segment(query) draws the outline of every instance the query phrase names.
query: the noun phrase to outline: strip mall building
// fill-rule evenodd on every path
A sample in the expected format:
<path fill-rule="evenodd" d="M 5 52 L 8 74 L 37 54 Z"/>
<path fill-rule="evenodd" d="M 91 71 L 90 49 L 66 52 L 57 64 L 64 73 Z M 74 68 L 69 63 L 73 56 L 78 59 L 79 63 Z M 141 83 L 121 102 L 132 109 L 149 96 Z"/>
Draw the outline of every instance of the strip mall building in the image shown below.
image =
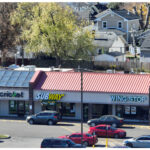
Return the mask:
<path fill-rule="evenodd" d="M 150 75 L 130 74 L 114 74 L 83 72 L 83 116 L 85 121 L 91 118 L 99 117 L 102 115 L 111 114 L 115 115 L 131 120 L 148 120 L 149 110 L 149 93 L 150 79 Z M 47 109 L 48 110 L 55 110 L 59 111 L 61 109 L 63 113 L 63 118 L 74 119 L 80 119 L 81 115 L 81 72 L 45 72 L 37 71 L 34 75 L 30 82 L 33 89 L 33 98 L 30 99 L 30 104 L 33 104 L 32 108 L 34 113 Z"/>
<path fill-rule="evenodd" d="M 81 116 L 81 72 L 60 72 L 32 71 L 4 71 L 0 70 L 0 116 L 15 116 L 22 115 L 26 116 L 30 113 L 37 113 L 43 110 L 54 110 L 61 111 L 64 119 L 72 119 L 79 120 Z M 83 116 L 85 121 L 91 118 L 100 117 L 101 115 L 110 114 L 116 115 L 130 120 L 148 120 L 149 112 L 149 97 L 150 75 L 130 74 L 113 74 L 99 73 L 83 72 Z"/>

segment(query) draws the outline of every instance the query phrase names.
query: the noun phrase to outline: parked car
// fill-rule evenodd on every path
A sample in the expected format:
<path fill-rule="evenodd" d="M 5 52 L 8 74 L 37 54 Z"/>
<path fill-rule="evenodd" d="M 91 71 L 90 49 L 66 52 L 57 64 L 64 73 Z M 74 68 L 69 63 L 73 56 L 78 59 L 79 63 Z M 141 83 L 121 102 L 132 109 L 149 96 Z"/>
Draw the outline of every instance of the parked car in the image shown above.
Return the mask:
<path fill-rule="evenodd" d="M 94 132 L 97 136 L 104 137 L 111 137 L 118 138 L 122 138 L 126 137 L 126 131 L 119 129 L 117 129 L 109 125 L 104 125 L 106 124 L 102 125 L 98 125 L 94 127 L 90 127 L 88 133 L 93 134 Z"/>
<path fill-rule="evenodd" d="M 88 133 L 83 133 L 83 145 L 88 146 L 95 145 L 98 141 L 98 139 L 96 135 L 92 135 Z M 70 135 L 60 136 L 58 137 L 61 138 L 70 139 L 74 142 L 78 144 L 81 144 L 81 133 L 74 133 Z"/>
<path fill-rule="evenodd" d="M 37 124 L 35 123 L 40 124 L 46 124 L 50 125 L 57 124 L 57 123 L 59 120 L 59 116 L 58 112 L 54 111 L 44 111 L 40 112 L 34 115 L 29 116 L 28 115 L 26 119 L 29 124 Z"/>
<path fill-rule="evenodd" d="M 100 124 L 104 124 L 111 125 L 114 127 L 119 127 L 123 125 L 124 121 L 124 119 L 113 115 L 106 115 L 102 116 L 99 118 L 89 120 L 87 123 L 89 126 L 95 126 Z"/>
<path fill-rule="evenodd" d="M 85 148 L 85 146 L 80 145 L 82 144 L 77 144 L 72 141 L 73 140 L 67 139 L 53 138 L 45 138 L 41 143 L 41 148 L 83 148 L 81 147 Z"/>
<path fill-rule="evenodd" d="M 123 144 L 126 146 L 136 148 L 150 148 L 150 135 L 145 135 L 135 138 L 133 138 L 123 141 Z"/>

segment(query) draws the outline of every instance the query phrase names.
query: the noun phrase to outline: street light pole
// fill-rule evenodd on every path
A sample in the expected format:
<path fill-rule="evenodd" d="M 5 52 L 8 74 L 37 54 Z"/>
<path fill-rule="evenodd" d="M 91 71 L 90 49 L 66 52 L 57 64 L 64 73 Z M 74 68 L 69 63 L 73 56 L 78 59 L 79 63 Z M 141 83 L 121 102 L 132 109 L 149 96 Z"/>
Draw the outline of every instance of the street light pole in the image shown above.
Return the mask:
<path fill-rule="evenodd" d="M 83 147 L 83 71 L 81 68 L 81 144 Z"/>
<path fill-rule="evenodd" d="M 148 121 L 150 126 L 150 86 L 149 88 L 149 109 L 148 113 L 149 111 L 148 116 Z"/>

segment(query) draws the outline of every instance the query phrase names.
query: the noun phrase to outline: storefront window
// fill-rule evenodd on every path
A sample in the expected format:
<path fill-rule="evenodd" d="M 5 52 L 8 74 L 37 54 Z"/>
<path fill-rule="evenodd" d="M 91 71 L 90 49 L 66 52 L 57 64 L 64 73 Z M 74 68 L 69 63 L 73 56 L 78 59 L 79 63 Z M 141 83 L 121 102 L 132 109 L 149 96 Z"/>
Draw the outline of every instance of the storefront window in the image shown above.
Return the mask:
<path fill-rule="evenodd" d="M 103 104 L 93 104 L 92 107 L 92 118 L 98 118 L 102 116 L 103 115 L 108 115 L 109 113 L 109 109 L 112 110 L 112 106 L 110 104 L 110 106 L 106 104 L 101 105 Z"/>
<path fill-rule="evenodd" d="M 73 103 L 62 103 L 62 110 L 63 114 L 61 115 L 68 117 L 75 117 L 75 104 Z"/>
<path fill-rule="evenodd" d="M 126 119 L 142 120 L 148 120 L 148 107 L 135 106 L 131 106 L 127 105 L 127 106 L 122 105 L 118 105 L 116 109 L 116 115 L 120 117 L 122 117 Z"/>
<path fill-rule="evenodd" d="M 25 114 L 28 115 L 29 113 L 29 102 L 25 102 Z"/>
<path fill-rule="evenodd" d="M 10 101 L 9 102 L 9 114 L 17 114 L 17 102 L 12 100 Z"/>

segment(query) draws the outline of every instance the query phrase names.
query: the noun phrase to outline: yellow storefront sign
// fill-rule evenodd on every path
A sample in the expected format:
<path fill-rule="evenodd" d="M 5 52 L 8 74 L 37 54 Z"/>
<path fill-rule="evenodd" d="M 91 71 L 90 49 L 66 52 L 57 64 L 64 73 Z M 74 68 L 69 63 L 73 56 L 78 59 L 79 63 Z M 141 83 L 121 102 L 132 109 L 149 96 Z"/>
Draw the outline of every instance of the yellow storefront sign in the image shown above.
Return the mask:
<path fill-rule="evenodd" d="M 36 100 L 61 100 L 62 98 L 63 96 L 64 98 L 64 94 L 59 94 L 45 93 L 38 93 L 36 97 Z"/>

